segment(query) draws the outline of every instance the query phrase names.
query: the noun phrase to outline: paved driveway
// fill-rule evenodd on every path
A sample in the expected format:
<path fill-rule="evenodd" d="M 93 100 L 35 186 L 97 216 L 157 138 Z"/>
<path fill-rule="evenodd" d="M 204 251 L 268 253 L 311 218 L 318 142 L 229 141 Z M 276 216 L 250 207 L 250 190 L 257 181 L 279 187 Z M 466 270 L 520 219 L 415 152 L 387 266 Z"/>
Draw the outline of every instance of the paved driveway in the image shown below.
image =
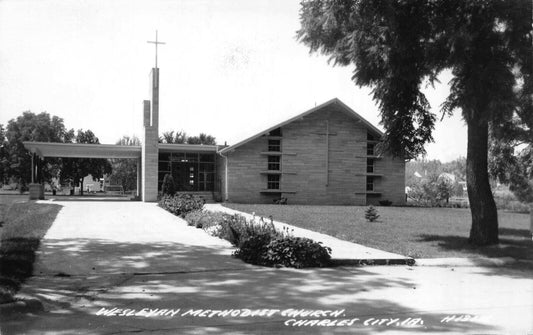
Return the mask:
<path fill-rule="evenodd" d="M 229 244 L 188 226 L 181 220 L 151 204 L 135 202 L 57 202 L 64 206 L 42 243 L 34 275 L 23 287 L 20 294 L 44 301 L 45 311 L 33 314 L 13 314 L 2 318 L 0 334 L 120 334 L 125 333 L 174 334 L 243 334 L 316 333 L 323 334 L 346 333 L 370 334 L 377 333 L 525 333 L 533 331 L 533 283 L 531 271 L 508 268 L 409 266 L 348 267 L 304 270 L 263 268 L 247 265 L 229 255 L 232 250 Z"/>

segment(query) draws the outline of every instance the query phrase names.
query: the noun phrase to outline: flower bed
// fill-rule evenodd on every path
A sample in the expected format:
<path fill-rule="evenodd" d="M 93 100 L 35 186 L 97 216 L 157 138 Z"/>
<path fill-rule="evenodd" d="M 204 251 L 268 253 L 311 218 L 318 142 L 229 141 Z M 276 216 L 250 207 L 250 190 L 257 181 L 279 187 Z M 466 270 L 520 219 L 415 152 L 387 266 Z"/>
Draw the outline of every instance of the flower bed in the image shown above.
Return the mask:
<path fill-rule="evenodd" d="M 190 194 L 178 194 L 174 195 L 163 195 L 159 202 L 159 206 L 177 216 L 184 218 L 188 213 L 202 209 L 205 203 L 204 199 L 196 197 Z"/>
<path fill-rule="evenodd" d="M 331 255 L 331 249 L 319 243 L 307 238 L 295 237 L 288 230 L 278 231 L 271 220 L 266 222 L 263 218 L 248 220 L 239 214 L 232 215 L 219 212 L 213 212 L 197 210 L 188 213 L 185 217 L 189 225 L 204 229 L 208 233 L 214 236 L 225 239 L 238 248 L 233 255 L 248 263 L 265 266 L 276 267 L 292 267 L 296 268 L 313 267 L 322 267 L 330 265 Z"/>

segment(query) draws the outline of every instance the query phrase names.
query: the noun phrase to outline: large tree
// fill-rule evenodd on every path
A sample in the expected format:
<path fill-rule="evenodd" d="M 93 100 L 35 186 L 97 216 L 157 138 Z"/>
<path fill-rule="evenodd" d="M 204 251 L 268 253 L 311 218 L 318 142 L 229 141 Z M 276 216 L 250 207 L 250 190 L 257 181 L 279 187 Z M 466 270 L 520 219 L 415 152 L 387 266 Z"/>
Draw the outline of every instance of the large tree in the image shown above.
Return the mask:
<path fill-rule="evenodd" d="M 56 116 L 52 116 L 45 112 L 38 114 L 27 111 L 15 119 L 11 119 L 8 123 L 5 132 L 6 141 L 2 144 L 1 156 L 4 180 L 8 178 L 13 178 L 22 185 L 28 184 L 31 180 L 31 157 L 27 150 L 23 146 L 23 141 L 56 142 L 61 142 L 66 143 L 71 142 L 74 136 L 74 130 L 67 130 L 64 124 L 63 119 Z M 50 181 L 52 177 L 56 176 L 58 171 L 60 162 L 56 159 L 52 158 L 47 158 L 42 165 L 41 176 L 45 181 Z"/>
<path fill-rule="evenodd" d="M 159 137 L 159 143 L 178 144 L 182 144 L 187 143 L 187 134 L 182 130 L 180 131 L 167 131 L 162 133 L 162 136 Z"/>
<path fill-rule="evenodd" d="M 110 160 L 112 167 L 112 173 L 110 177 L 111 184 L 118 185 L 122 185 L 123 189 L 126 191 L 136 190 L 137 186 L 137 164 L 139 164 L 136 159 L 126 158 L 118 158 L 116 159 L 112 159 Z M 124 136 L 115 143 L 118 145 L 141 146 L 141 143 L 138 137 L 134 136 L 130 137 L 128 136 Z"/>
<path fill-rule="evenodd" d="M 103 177 L 104 174 L 108 174 L 112 172 L 112 168 L 110 163 L 107 159 L 99 158 L 62 158 L 61 177 L 64 180 L 70 179 L 73 183 L 76 186 L 80 185 L 80 194 L 83 195 L 83 178 L 90 174 L 94 180 Z M 99 140 L 91 130 L 85 130 L 80 129 L 77 132 L 75 139 L 76 143 L 95 144 L 99 144 Z"/>
<path fill-rule="evenodd" d="M 424 153 L 424 145 L 431 140 L 436 117 L 430 110 L 430 106 L 420 88 L 426 83 L 434 84 L 440 72 L 446 69 L 451 70 L 450 94 L 442 106 L 443 116 L 459 109 L 468 127 L 467 160 L 466 173 L 472 218 L 470 242 L 476 245 L 498 244 L 498 226 L 496 206 L 490 188 L 487 161 L 489 126 L 498 129 L 512 118 L 519 118 L 524 122 L 531 117 L 531 75 L 532 70 L 531 47 L 532 43 L 531 0 L 308 0 L 303 0 L 301 10 L 301 28 L 298 32 L 299 40 L 309 47 L 311 51 L 327 54 L 335 65 L 354 65 L 353 79 L 358 86 L 373 86 L 373 97 L 378 104 L 385 133 L 384 142 L 386 148 L 394 155 L 410 159 Z"/>
<path fill-rule="evenodd" d="M 216 141 L 215 137 L 212 136 L 204 133 L 200 133 L 199 136 L 191 136 L 187 138 L 187 143 L 190 144 L 197 144 L 212 145 L 216 145 Z"/>

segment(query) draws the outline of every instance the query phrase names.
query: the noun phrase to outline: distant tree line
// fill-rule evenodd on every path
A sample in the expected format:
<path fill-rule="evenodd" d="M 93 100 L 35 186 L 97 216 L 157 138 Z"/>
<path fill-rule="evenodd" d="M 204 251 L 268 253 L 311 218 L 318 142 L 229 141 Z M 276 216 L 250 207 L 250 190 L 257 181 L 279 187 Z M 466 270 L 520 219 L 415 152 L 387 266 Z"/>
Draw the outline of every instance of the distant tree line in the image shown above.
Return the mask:
<path fill-rule="evenodd" d="M 23 141 L 66 143 L 84 143 L 99 144 L 99 138 L 90 130 L 80 129 L 76 131 L 65 127 L 63 119 L 45 112 L 37 114 L 27 111 L 16 118 L 8 121 L 7 126 L 0 125 L 0 180 L 2 184 L 16 183 L 19 190 L 24 191 L 31 180 L 31 154 L 24 148 Z M 103 174 L 111 172 L 111 164 L 105 159 L 69 158 L 45 158 L 41 165 L 40 176 L 44 182 L 51 182 L 54 177 L 58 178 L 63 182 L 67 181 L 76 186 L 80 185 L 83 193 L 83 178 L 90 174 L 95 178 L 100 178 Z"/>
<path fill-rule="evenodd" d="M 99 140 L 93 131 L 80 129 L 76 131 L 72 129 L 67 129 L 62 118 L 44 112 L 36 114 L 26 110 L 18 117 L 8 121 L 7 125 L 0 124 L 0 185 L 13 184 L 21 191 L 27 190 L 27 186 L 31 181 L 31 155 L 22 144 L 26 141 L 43 142 L 100 144 Z M 42 161 L 40 175 L 43 182 L 51 183 L 54 177 L 62 183 L 80 187 L 80 193 L 83 194 L 83 178 L 89 174 L 96 179 L 101 179 L 105 174 L 109 176 L 111 185 L 122 185 L 125 191 L 135 190 L 137 186 L 137 161 L 133 159 L 110 159 L 78 158 L 46 158 Z M 167 131 L 158 139 L 160 143 L 216 145 L 215 137 L 201 132 L 198 136 L 189 136 L 183 131 Z M 141 145 L 140 139 L 135 136 L 124 136 L 115 143 L 119 145 Z"/>
<path fill-rule="evenodd" d="M 460 182 L 464 182 L 466 175 L 466 158 L 462 157 L 447 163 L 443 163 L 438 160 L 417 160 L 411 161 L 406 164 L 406 176 L 407 195 L 410 200 L 420 204 L 432 205 L 433 206 L 444 203 L 449 203 L 450 197 L 462 197 L 467 196 Z"/>
<path fill-rule="evenodd" d="M 216 139 L 212 136 L 201 132 L 198 136 L 189 136 L 182 130 L 180 131 L 167 131 L 163 132 L 159 139 L 159 143 L 176 144 L 197 144 L 212 145 L 216 145 Z"/>

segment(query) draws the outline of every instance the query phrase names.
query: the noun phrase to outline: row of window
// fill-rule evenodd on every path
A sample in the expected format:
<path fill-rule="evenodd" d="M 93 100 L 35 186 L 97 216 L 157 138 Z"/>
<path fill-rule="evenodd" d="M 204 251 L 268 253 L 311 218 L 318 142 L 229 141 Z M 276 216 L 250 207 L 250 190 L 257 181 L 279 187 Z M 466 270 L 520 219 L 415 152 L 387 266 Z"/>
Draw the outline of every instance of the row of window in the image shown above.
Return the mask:
<path fill-rule="evenodd" d="M 163 161 L 186 162 L 196 162 L 215 163 L 215 154 L 209 153 L 210 154 L 194 153 L 188 153 L 180 152 L 176 153 L 160 152 L 159 155 L 159 161 Z"/>
<path fill-rule="evenodd" d="M 277 155 L 267 155 L 267 171 L 281 171 L 281 156 Z M 267 174 L 267 190 L 280 190 L 280 186 L 281 174 Z M 268 139 L 268 144 L 267 148 L 268 152 L 281 152 L 281 139 Z M 281 129 L 277 128 L 269 133 L 270 136 L 281 136 Z"/>
<path fill-rule="evenodd" d="M 366 179 L 366 190 L 369 191 L 374 191 L 374 177 L 372 176 L 367 176 Z M 367 173 L 374 173 L 374 164 L 375 160 L 372 158 L 367 158 L 367 167 L 366 169 Z M 367 155 L 370 156 L 374 156 L 375 154 L 375 143 L 371 143 L 367 142 Z M 370 141 L 375 141 L 375 137 L 371 134 L 367 132 L 367 140 Z"/>

